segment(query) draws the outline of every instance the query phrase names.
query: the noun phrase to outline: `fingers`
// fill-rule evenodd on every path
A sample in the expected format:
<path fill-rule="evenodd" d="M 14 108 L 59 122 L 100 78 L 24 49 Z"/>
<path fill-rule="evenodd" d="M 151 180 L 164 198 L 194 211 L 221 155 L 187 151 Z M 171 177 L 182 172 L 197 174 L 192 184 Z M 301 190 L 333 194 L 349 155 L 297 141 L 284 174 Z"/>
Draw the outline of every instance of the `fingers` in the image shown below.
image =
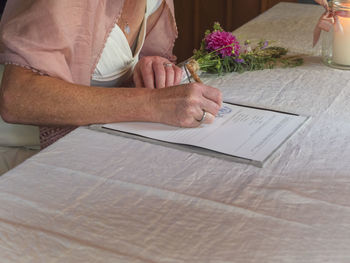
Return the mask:
<path fill-rule="evenodd" d="M 182 78 L 182 70 L 166 59 L 161 57 L 153 56 L 155 57 L 145 57 L 141 58 L 136 67 L 134 73 L 134 80 L 135 86 L 139 87 L 144 85 L 144 87 L 153 89 L 154 88 L 160 89 L 161 88 L 177 85 L 181 82 Z"/>
<path fill-rule="evenodd" d="M 199 105 L 201 109 L 209 113 L 215 117 L 222 106 L 222 96 L 221 91 L 215 88 L 201 84 L 195 83 L 195 88 L 200 90 L 201 97 Z"/>
<path fill-rule="evenodd" d="M 154 121 L 181 127 L 197 127 L 204 123 L 205 125 L 213 122 L 221 106 L 221 93 L 218 89 L 198 83 L 191 83 L 183 85 L 173 86 L 163 89 L 158 89 L 153 92 L 154 96 L 150 101 L 150 107 L 152 110 Z"/>
<path fill-rule="evenodd" d="M 171 85 L 179 85 L 181 83 L 183 75 L 183 70 L 179 67 L 174 65 L 174 83 Z"/>
<path fill-rule="evenodd" d="M 209 124 L 214 122 L 216 116 L 222 105 L 222 97 L 221 93 L 218 89 L 200 84 L 195 84 L 201 89 L 201 93 L 202 97 L 197 105 L 201 108 L 202 112 L 202 119 L 196 119 L 199 120 L 199 125 L 203 123 L 205 124 Z"/>
<path fill-rule="evenodd" d="M 165 87 L 168 87 L 178 85 L 180 84 L 182 80 L 183 72 L 181 68 L 177 66 L 172 63 L 163 63 L 165 68 L 166 74 L 166 80 Z"/>
<path fill-rule="evenodd" d="M 142 63 L 139 65 L 139 69 L 141 72 L 142 80 L 144 84 L 145 88 L 149 88 L 151 89 L 155 88 L 154 77 L 153 69 L 151 60 L 147 61 L 142 61 L 138 63 Z"/>
<path fill-rule="evenodd" d="M 202 123 L 209 124 L 213 123 L 215 119 L 215 116 L 212 114 L 207 112 L 207 114 L 205 120 L 204 119 Z"/>
<path fill-rule="evenodd" d="M 209 113 L 214 116 L 216 116 L 221 107 L 221 105 L 220 105 L 214 101 L 204 98 L 203 97 L 202 103 L 201 101 L 200 107 L 208 113 Z"/>
<path fill-rule="evenodd" d="M 196 119 L 196 120 L 198 123 L 198 125 L 205 124 L 210 124 L 214 122 L 215 118 L 216 117 L 212 114 L 204 110 L 203 109 L 202 114 L 200 119 Z"/>
<path fill-rule="evenodd" d="M 165 86 L 163 87 L 169 87 L 175 85 L 174 83 L 175 77 L 175 71 L 174 69 L 175 67 L 176 66 L 171 63 L 164 63 L 164 67 L 166 72 L 165 76 L 166 78 Z"/>
<path fill-rule="evenodd" d="M 207 88 L 203 89 L 203 96 L 209 100 L 213 101 L 214 102 L 221 107 L 222 105 L 222 98 L 221 93 L 218 89 L 212 88 Z"/>
<path fill-rule="evenodd" d="M 145 87 L 145 83 L 144 85 L 143 80 L 141 73 L 138 69 L 135 69 L 133 76 L 133 80 L 135 85 L 135 87 Z"/>
<path fill-rule="evenodd" d="M 199 110 L 200 114 L 197 114 L 195 115 L 199 117 L 194 118 L 193 123 L 193 124 L 188 127 L 197 127 L 202 125 L 203 124 L 209 124 L 213 123 L 215 119 L 215 115 L 211 114 L 211 113 L 204 110 Z"/>
<path fill-rule="evenodd" d="M 161 89 L 159 88 L 164 88 L 166 84 L 166 71 L 164 67 L 163 63 L 158 63 L 160 62 L 153 61 L 152 65 L 154 73 L 155 79 L 155 88 Z"/>
<path fill-rule="evenodd" d="M 190 118 L 192 112 L 192 118 L 193 122 L 187 127 L 196 127 L 202 124 L 209 124 L 214 122 L 215 118 L 219 111 L 221 107 L 222 102 L 221 98 L 222 96 L 220 90 L 212 87 L 197 83 L 187 84 L 189 92 L 188 102 L 185 106 L 192 110 L 187 111 Z"/>

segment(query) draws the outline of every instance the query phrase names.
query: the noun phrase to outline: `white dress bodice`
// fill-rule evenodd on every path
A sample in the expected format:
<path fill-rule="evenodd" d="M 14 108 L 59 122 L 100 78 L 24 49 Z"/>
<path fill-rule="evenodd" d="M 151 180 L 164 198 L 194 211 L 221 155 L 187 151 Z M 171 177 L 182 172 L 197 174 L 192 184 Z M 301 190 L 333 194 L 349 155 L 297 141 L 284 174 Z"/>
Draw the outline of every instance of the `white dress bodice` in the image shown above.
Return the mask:
<path fill-rule="evenodd" d="M 115 25 L 106 41 L 104 49 L 93 73 L 91 83 L 92 86 L 116 87 L 121 85 L 125 81 L 131 77 L 135 66 L 139 59 L 139 54 L 145 41 L 147 18 L 157 10 L 162 3 L 163 0 L 147 0 L 145 16 L 141 25 L 139 33 L 134 45 L 135 49 L 135 53 L 130 47 L 127 39 L 123 32 L 117 24 Z"/>

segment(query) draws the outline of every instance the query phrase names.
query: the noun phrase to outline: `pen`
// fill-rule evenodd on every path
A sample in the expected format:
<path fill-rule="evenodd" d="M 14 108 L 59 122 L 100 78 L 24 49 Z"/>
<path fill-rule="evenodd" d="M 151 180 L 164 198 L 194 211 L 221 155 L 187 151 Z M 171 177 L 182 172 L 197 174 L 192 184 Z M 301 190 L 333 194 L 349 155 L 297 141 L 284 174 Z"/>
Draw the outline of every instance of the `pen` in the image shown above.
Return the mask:
<path fill-rule="evenodd" d="M 196 62 L 193 62 L 192 60 L 190 61 L 189 62 L 185 64 L 186 69 L 189 71 L 192 77 L 195 81 L 199 83 L 203 83 L 197 74 L 195 70 L 193 64 Z"/>
<path fill-rule="evenodd" d="M 197 74 L 195 68 L 193 67 L 199 68 L 197 61 L 191 60 L 186 63 L 185 64 L 185 69 L 188 79 L 188 80 L 191 84 L 190 76 L 189 78 L 188 72 L 189 72 L 193 79 L 198 83 L 203 83 Z M 204 114 L 202 119 L 206 117 L 204 116 L 208 113 L 207 112 L 203 110 Z M 222 106 L 222 101 L 220 104 L 220 109 Z M 209 113 L 209 114 L 213 116 L 213 115 Z M 214 117 L 216 117 L 215 115 Z"/>

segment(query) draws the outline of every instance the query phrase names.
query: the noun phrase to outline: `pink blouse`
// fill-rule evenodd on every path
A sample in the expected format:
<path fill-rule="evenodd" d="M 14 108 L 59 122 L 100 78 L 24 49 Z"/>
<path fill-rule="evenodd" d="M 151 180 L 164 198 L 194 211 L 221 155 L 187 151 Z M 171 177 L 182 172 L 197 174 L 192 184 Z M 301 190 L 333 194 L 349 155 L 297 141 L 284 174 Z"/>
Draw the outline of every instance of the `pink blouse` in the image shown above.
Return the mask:
<path fill-rule="evenodd" d="M 68 82 L 89 86 L 92 75 L 101 55 L 106 41 L 110 33 L 121 14 L 124 0 L 58 0 L 8 0 L 0 25 L 1 44 L 0 49 L 0 64 L 13 64 L 25 67 L 42 74 L 60 78 Z M 177 30 L 174 15 L 174 6 L 172 0 L 164 0 L 166 4 L 155 26 L 147 32 L 140 56 L 153 55 L 162 56 L 174 61 L 175 57 L 171 54 L 177 34 Z M 71 131 L 77 127 L 40 127 L 40 136 L 42 149 Z"/>

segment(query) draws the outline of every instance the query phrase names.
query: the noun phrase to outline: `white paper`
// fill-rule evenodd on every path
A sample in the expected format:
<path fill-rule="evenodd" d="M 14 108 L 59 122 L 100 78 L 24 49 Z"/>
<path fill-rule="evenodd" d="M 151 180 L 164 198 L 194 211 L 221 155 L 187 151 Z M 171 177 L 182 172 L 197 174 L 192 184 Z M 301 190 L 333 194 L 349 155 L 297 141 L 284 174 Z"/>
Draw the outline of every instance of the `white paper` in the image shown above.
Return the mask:
<path fill-rule="evenodd" d="M 167 142 L 189 145 L 200 147 L 233 156 L 263 163 L 277 148 L 301 126 L 308 117 L 262 109 L 253 108 L 245 106 L 224 103 L 223 106 L 213 124 L 203 124 L 197 128 L 180 128 L 157 123 L 137 122 L 131 122 L 106 124 L 101 127 L 111 129 Z"/>

